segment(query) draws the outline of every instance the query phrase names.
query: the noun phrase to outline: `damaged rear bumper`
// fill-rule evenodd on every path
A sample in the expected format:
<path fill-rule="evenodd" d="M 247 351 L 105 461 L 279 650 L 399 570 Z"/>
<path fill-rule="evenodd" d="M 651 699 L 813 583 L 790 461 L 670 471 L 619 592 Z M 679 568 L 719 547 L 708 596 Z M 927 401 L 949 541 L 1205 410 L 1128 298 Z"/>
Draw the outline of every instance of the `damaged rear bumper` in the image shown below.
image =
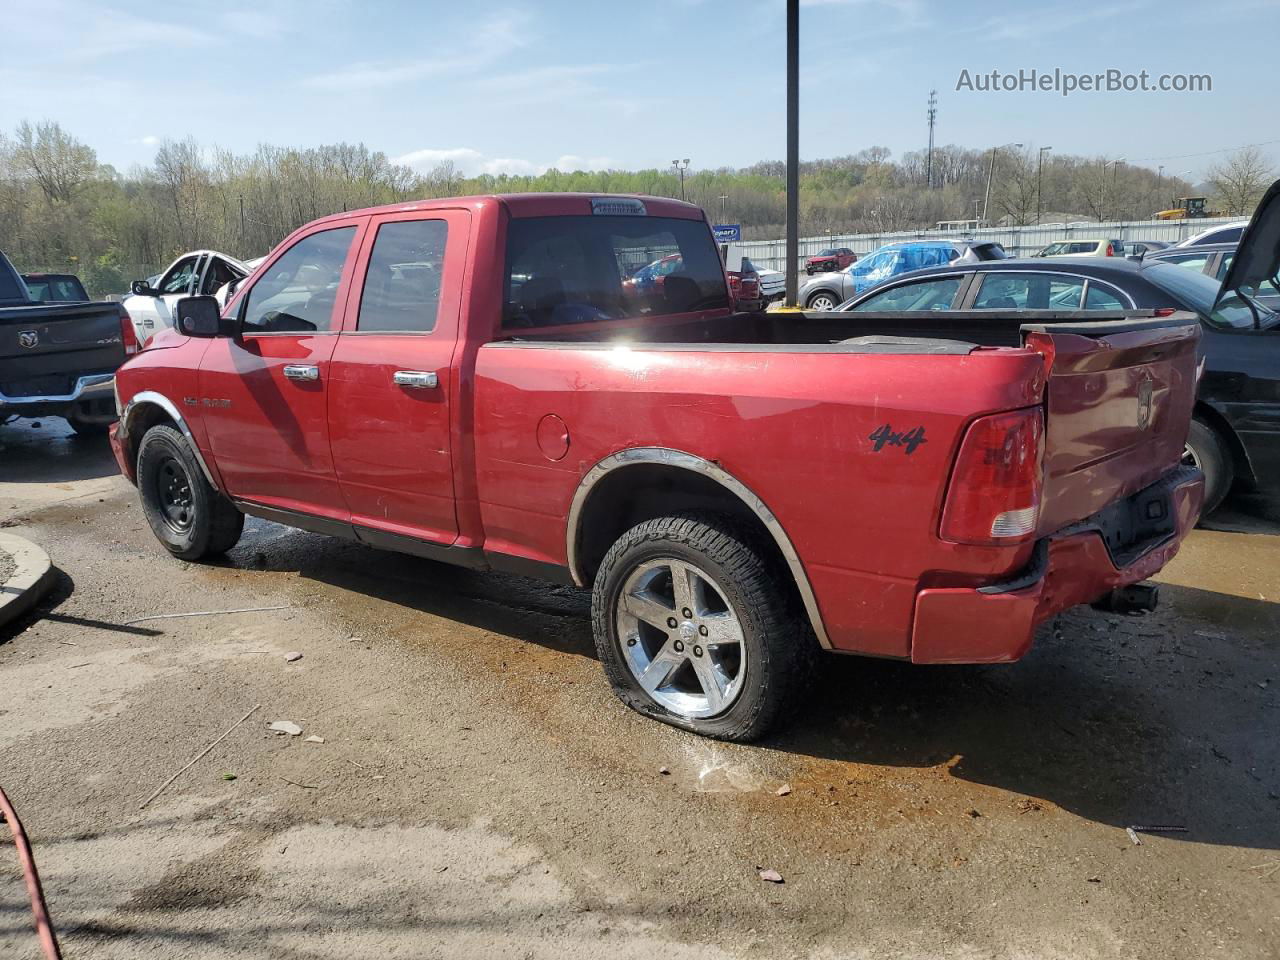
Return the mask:
<path fill-rule="evenodd" d="M 983 663 L 1016 661 L 1030 649 L 1036 626 L 1049 617 L 1073 606 L 1094 602 L 1111 591 L 1148 578 L 1164 567 L 1176 554 L 1182 541 L 1198 521 L 1203 497 L 1203 475 L 1195 467 L 1179 467 L 1145 490 L 1039 542 L 1029 568 L 1011 582 L 976 588 L 924 588 L 916 596 L 910 659 L 918 663 Z"/>

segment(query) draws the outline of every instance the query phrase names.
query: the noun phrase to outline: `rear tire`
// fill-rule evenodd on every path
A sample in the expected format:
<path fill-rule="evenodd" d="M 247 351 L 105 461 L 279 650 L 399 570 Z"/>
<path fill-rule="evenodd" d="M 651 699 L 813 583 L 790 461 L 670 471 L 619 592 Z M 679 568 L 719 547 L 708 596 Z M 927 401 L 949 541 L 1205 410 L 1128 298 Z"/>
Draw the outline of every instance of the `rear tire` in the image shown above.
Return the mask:
<path fill-rule="evenodd" d="M 1196 418 L 1191 421 L 1183 462 L 1199 467 L 1205 477 L 1205 491 L 1202 517 L 1206 517 L 1219 507 L 1230 490 L 1234 480 L 1234 465 L 1227 447 L 1218 431 L 1200 419 Z"/>
<path fill-rule="evenodd" d="M 161 424 L 148 429 L 140 444 L 137 459 L 137 483 L 144 513 L 155 535 L 172 554 L 182 559 L 192 561 L 224 553 L 237 543 L 242 533 L 244 516 L 232 503 L 209 484 L 185 436 L 173 427 Z"/>
<path fill-rule="evenodd" d="M 814 644 L 797 603 L 761 546 L 721 517 L 694 514 L 653 519 L 626 531 L 607 553 L 595 578 L 592 604 L 594 635 L 599 657 L 617 697 L 639 713 L 711 738 L 740 742 L 756 740 L 795 712 L 813 659 Z"/>

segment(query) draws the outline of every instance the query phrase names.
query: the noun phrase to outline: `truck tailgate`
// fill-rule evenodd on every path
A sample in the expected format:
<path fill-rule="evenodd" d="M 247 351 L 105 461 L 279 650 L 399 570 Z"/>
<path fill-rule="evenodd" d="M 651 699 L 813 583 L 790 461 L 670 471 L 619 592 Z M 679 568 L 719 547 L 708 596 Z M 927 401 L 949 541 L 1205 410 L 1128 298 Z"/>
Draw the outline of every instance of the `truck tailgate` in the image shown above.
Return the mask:
<path fill-rule="evenodd" d="M 1044 464 L 1044 491 L 1037 532 L 1046 535 L 1096 513 L 1110 503 L 1138 492 L 1177 465 L 1182 458 L 1197 387 L 1199 321 L 1193 314 L 1179 313 L 1153 319 L 1106 320 L 1022 326 L 1026 346 L 1045 355 L 1048 372 Z"/>
<path fill-rule="evenodd" d="M 112 372 L 125 360 L 119 305 L 114 303 L 84 303 L 80 304 L 50 304 L 0 309 L 0 393 L 12 397 L 65 395 L 73 386 L 78 375 Z"/>

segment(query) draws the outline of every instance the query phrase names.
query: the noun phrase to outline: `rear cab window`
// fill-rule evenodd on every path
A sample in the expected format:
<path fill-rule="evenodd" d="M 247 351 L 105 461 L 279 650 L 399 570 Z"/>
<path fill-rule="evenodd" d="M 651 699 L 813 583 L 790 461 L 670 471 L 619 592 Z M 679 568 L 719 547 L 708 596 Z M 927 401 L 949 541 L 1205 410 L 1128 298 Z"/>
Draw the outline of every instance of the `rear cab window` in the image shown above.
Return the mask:
<path fill-rule="evenodd" d="M 705 221 L 643 216 L 588 215 L 515 218 L 508 225 L 503 324 L 506 331 L 730 308 L 724 268 Z"/>
<path fill-rule="evenodd" d="M 981 286 L 972 307 L 979 309 L 1078 309 L 1084 286 L 1083 278 L 1067 277 L 1026 271 L 1012 272 L 1004 273 L 987 273 L 982 275 Z"/>

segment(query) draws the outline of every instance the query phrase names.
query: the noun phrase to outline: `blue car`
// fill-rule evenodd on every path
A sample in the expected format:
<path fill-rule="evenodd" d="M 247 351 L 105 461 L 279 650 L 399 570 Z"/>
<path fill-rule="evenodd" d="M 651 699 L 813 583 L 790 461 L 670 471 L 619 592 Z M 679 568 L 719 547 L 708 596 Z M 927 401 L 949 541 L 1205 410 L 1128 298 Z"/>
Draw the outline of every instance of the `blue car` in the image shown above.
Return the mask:
<path fill-rule="evenodd" d="M 843 270 L 816 275 L 802 286 L 798 298 L 803 308 L 813 310 L 830 310 L 851 297 L 903 273 L 927 267 L 944 265 L 961 256 L 965 245 L 949 241 L 926 240 L 897 242 L 884 245 Z"/>

